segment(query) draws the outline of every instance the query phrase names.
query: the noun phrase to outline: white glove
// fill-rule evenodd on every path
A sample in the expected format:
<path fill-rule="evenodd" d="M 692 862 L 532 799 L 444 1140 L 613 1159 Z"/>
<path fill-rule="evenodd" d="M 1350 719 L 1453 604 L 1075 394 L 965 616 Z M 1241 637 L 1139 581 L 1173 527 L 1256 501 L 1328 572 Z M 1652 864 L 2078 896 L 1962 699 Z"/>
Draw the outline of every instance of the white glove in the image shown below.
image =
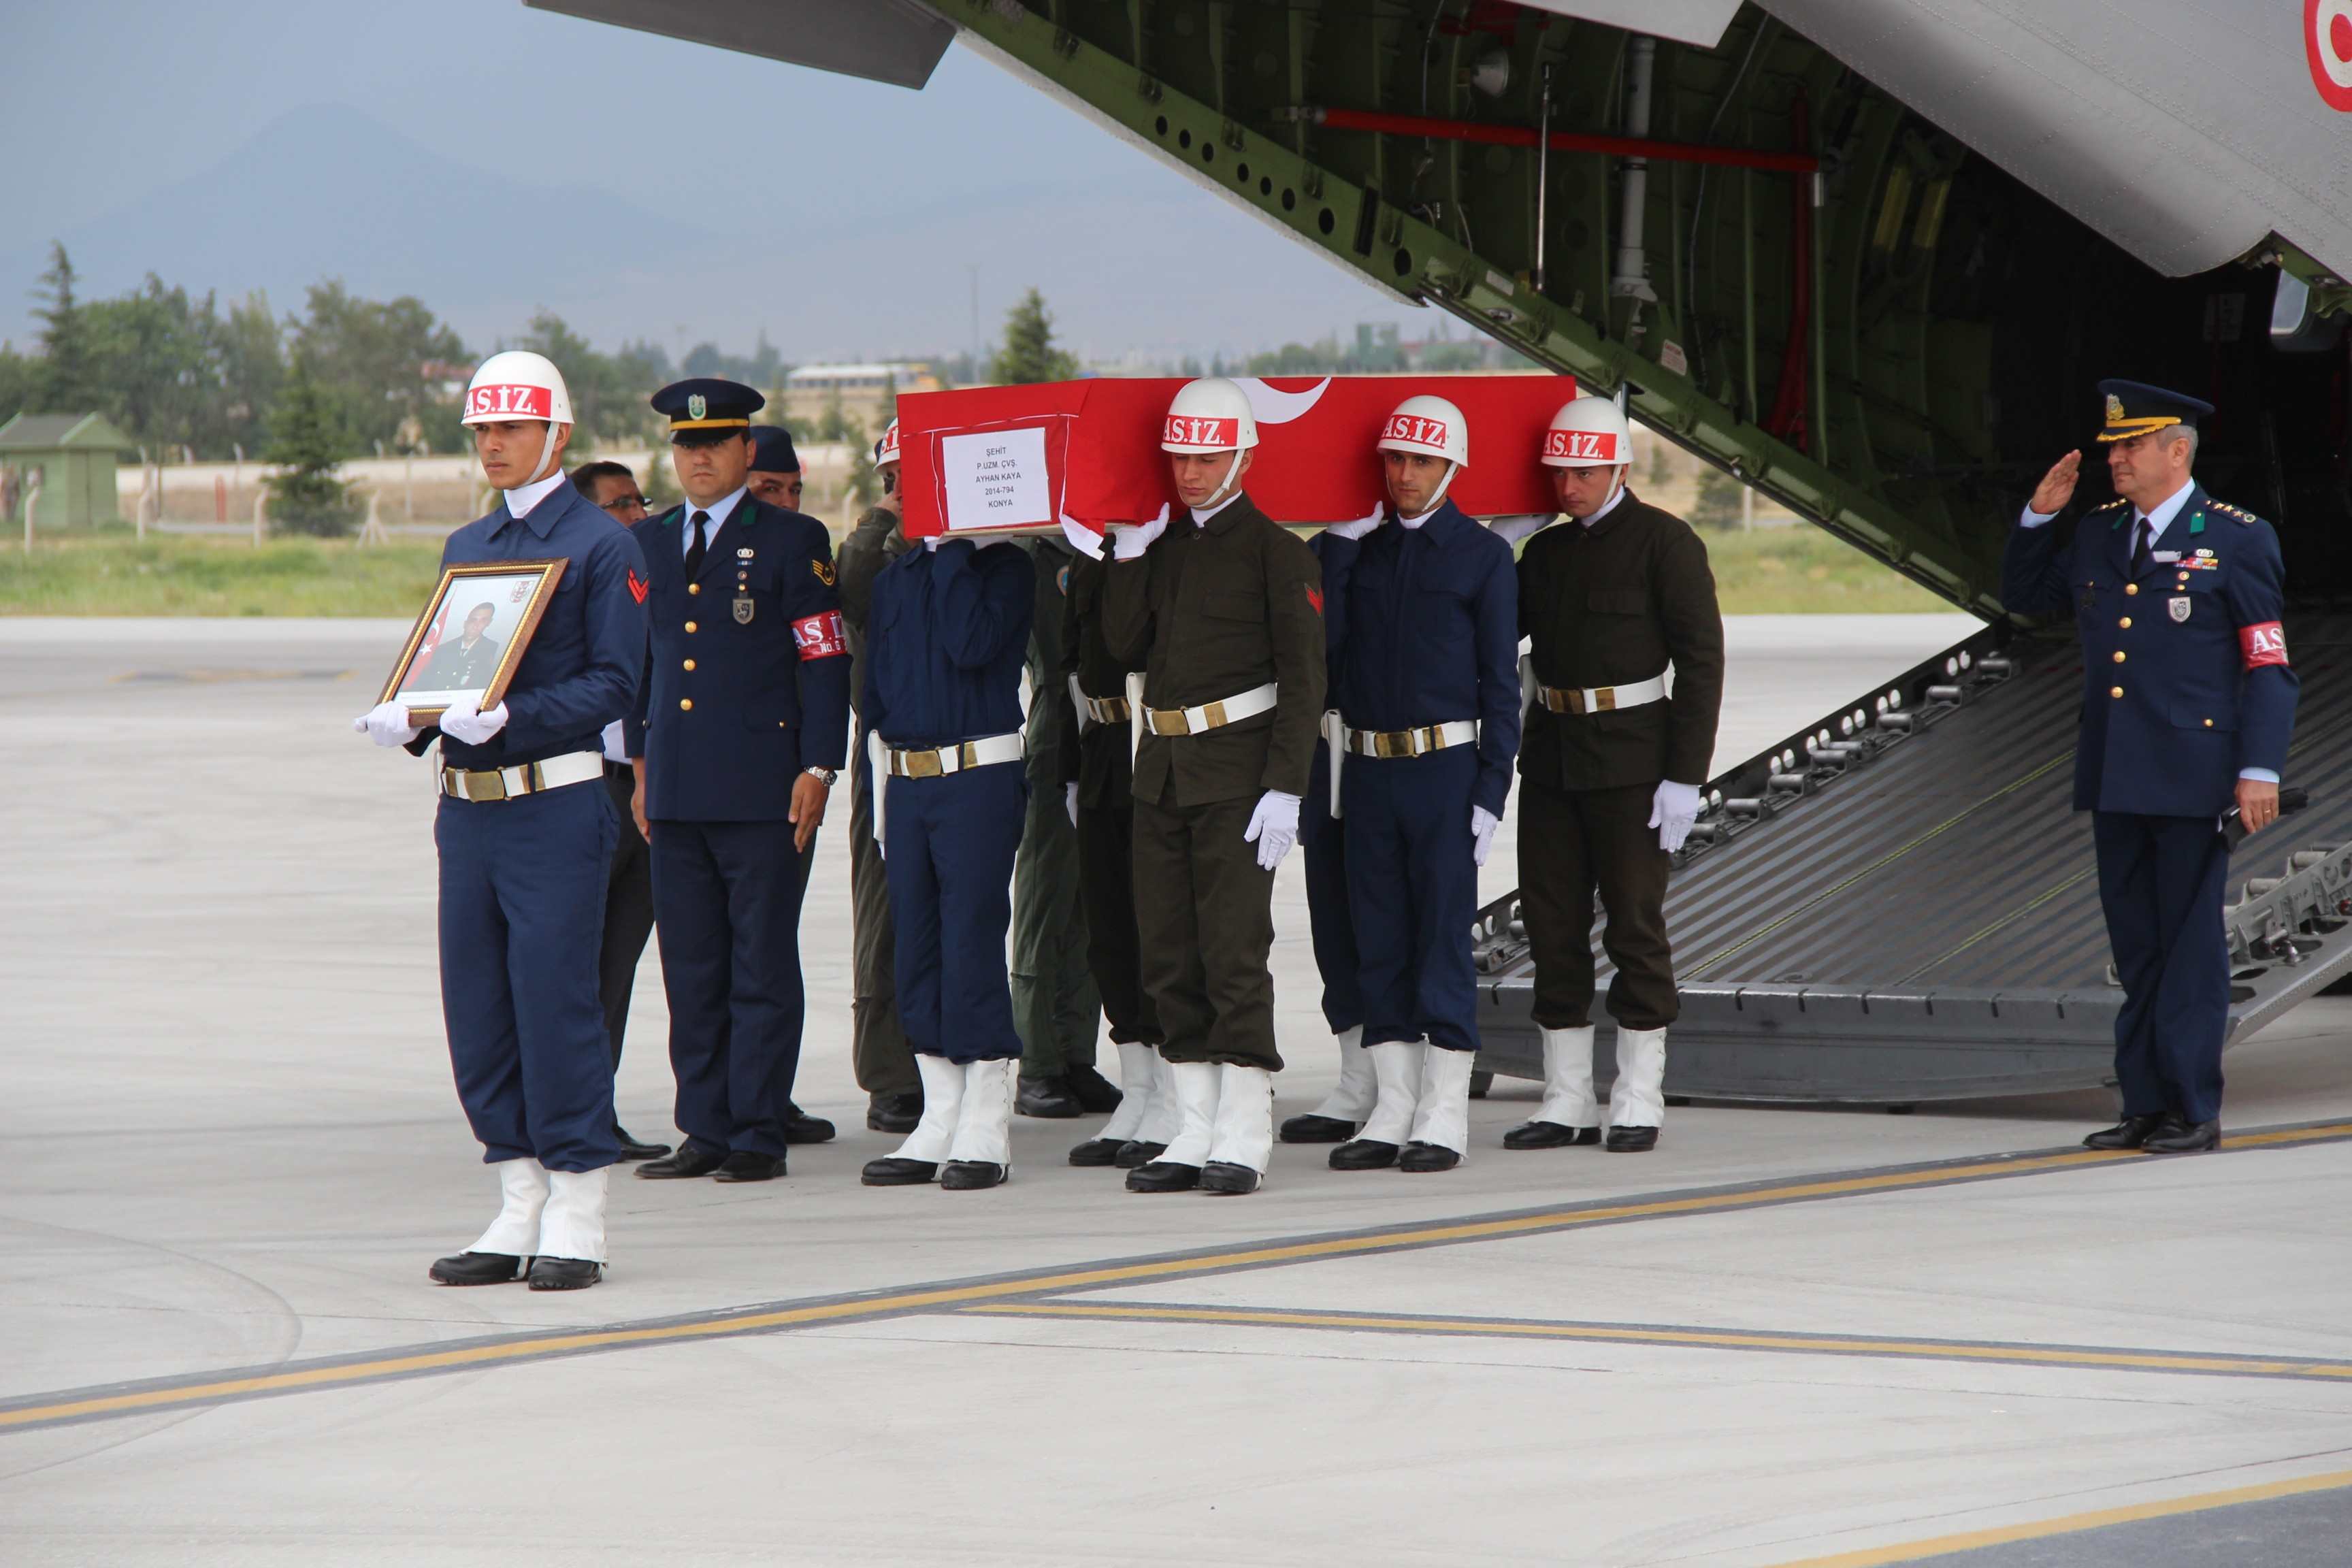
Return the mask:
<path fill-rule="evenodd" d="M 1669 781 L 1661 781 L 1656 790 L 1648 826 L 1658 829 L 1660 847 L 1670 855 L 1681 847 L 1691 831 L 1699 811 L 1702 795 L 1697 786 Z"/>
<path fill-rule="evenodd" d="M 1245 841 L 1257 843 L 1257 861 L 1263 869 L 1275 870 L 1297 838 L 1301 796 L 1270 790 L 1262 796 L 1255 810 L 1244 837 Z"/>
<path fill-rule="evenodd" d="M 1557 513 L 1511 515 L 1491 519 L 1487 525 L 1489 531 L 1514 545 L 1552 522 Z"/>
<path fill-rule="evenodd" d="M 460 696 L 438 721 L 445 733 L 467 745 L 481 745 L 502 730 L 508 721 L 508 710 L 503 702 L 487 713 L 478 711 L 475 698 L 469 694 Z"/>
<path fill-rule="evenodd" d="M 1163 506 L 1160 515 L 1151 521 L 1139 524 L 1118 527 L 1109 534 L 1115 560 L 1131 561 L 1141 557 L 1150 545 L 1165 531 L 1170 517 L 1169 510 Z"/>
<path fill-rule="evenodd" d="M 1482 868 L 1486 862 L 1499 819 L 1482 806 L 1474 806 L 1472 812 L 1472 826 L 1474 840 L 1474 864 Z"/>
<path fill-rule="evenodd" d="M 1385 508 L 1378 507 L 1366 518 L 1347 522 L 1330 525 L 1325 531 L 1338 538 L 1353 541 L 1360 540 L 1381 525 L 1386 517 Z"/>
<path fill-rule="evenodd" d="M 354 732 L 366 734 L 380 747 L 403 746 L 414 741 L 420 732 L 418 728 L 411 724 L 405 705 L 396 701 L 387 701 L 352 721 Z"/>
<path fill-rule="evenodd" d="M 1060 518 L 1061 529 L 1072 548 L 1081 555 L 1090 559 L 1101 559 L 1104 538 L 1069 516 L 1065 515 Z"/>
<path fill-rule="evenodd" d="M 1077 783 L 1072 782 L 1066 784 L 1066 805 L 1069 818 L 1074 828 L 1077 826 L 1079 815 L 1079 786 Z"/>

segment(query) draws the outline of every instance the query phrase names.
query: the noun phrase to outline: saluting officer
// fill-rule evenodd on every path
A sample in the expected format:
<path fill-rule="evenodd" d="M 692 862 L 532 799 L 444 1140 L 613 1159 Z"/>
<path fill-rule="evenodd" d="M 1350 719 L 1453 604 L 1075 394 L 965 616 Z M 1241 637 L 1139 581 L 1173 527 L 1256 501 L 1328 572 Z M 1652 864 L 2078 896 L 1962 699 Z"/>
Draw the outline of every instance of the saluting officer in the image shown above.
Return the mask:
<path fill-rule="evenodd" d="M 874 835 L 873 805 L 877 785 L 862 747 L 850 764 L 853 972 L 853 1063 L 856 1084 L 870 1096 L 866 1124 L 872 1131 L 903 1134 L 914 1131 L 923 1109 L 920 1079 L 898 1012 L 893 970 L 895 937 L 885 865 Z M 902 529 L 898 425 L 894 418 L 876 443 L 873 458 L 881 497 L 856 521 L 837 554 L 837 576 L 853 667 L 853 693 L 862 733 L 871 727 L 863 707 L 867 617 L 874 582 L 884 567 L 908 549 Z"/>
<path fill-rule="evenodd" d="M 805 1003 L 797 938 L 807 858 L 846 747 L 849 667 L 827 536 L 820 522 L 751 498 L 744 480 L 754 452 L 749 418 L 765 401 L 754 389 L 724 380 L 699 377 L 662 388 L 651 405 L 669 418 L 673 460 L 687 502 L 634 528 L 649 565 L 652 660 L 628 740 L 637 772 L 637 812 L 650 842 L 658 942 L 669 1007 L 680 1148 L 636 1169 L 646 1179 L 772 1180 L 786 1172 L 785 1110 L 800 1053 Z"/>
<path fill-rule="evenodd" d="M 1022 836 L 1026 800 L 1020 684 L 1035 600 L 1032 562 L 1017 546 L 932 536 L 884 568 L 873 584 L 864 686 L 868 761 L 883 787 L 875 810 L 876 837 L 886 862 L 896 934 L 895 970 L 900 1014 L 920 1072 L 924 1102 L 919 1124 L 893 1155 L 868 1163 L 862 1178 L 869 1186 L 939 1183 L 950 1190 L 994 1187 L 1010 1174 L 1009 1127 L 1021 1039 L 1014 1026 L 1005 960 L 1011 871 Z"/>
<path fill-rule="evenodd" d="M 781 426 L 754 425 L 749 428 L 754 454 L 744 481 L 752 498 L 779 510 L 799 512 L 803 490 L 803 468 L 789 432 Z"/>
<path fill-rule="evenodd" d="M 1273 1145 L 1272 1074 L 1282 1067 L 1273 1025 L 1271 892 L 1275 869 L 1295 841 L 1325 689 L 1322 595 L 1315 553 L 1262 513 L 1241 489 L 1259 437 L 1246 394 L 1230 379 L 1191 381 L 1172 399 L 1161 437 L 1183 515 L 1116 531 L 1104 598 L 1105 643 L 1115 658 L 1145 661 L 1143 732 L 1133 770 L 1136 894 L 1144 979 L 1162 1026 L 1182 1110 L 1181 1131 L 1155 1161 L 1129 1173 L 1129 1190 L 1249 1194 L 1259 1187 Z"/>
<path fill-rule="evenodd" d="M 1137 1168 L 1159 1155 L 1176 1133 L 1181 1117 L 1170 1067 L 1157 1050 L 1164 1037 L 1143 982 L 1133 875 L 1133 713 L 1125 683 L 1140 664 L 1113 657 L 1104 637 L 1102 604 L 1107 571 L 1094 541 L 1080 536 L 1063 602 L 1060 681 L 1069 694 L 1061 756 L 1064 805 L 1076 829 L 1079 889 L 1086 915 L 1087 959 L 1119 1058 L 1122 1098 L 1098 1135 L 1071 1149 L 1071 1165 Z"/>
<path fill-rule="evenodd" d="M 504 492 L 500 507 L 448 536 L 443 565 L 562 558 L 566 567 L 501 701 L 484 713 L 467 697 L 431 727 L 414 726 L 404 703 L 384 702 L 355 723 L 379 744 L 421 751 L 439 739 L 439 941 L 445 1017 L 457 1090 L 473 1131 L 499 1174 L 503 1200 L 497 1218 L 468 1249 L 434 1263 L 429 1277 L 445 1285 L 485 1285 L 526 1278 L 534 1290 L 591 1287 L 602 1277 L 607 1171 L 616 1159 L 612 1074 L 596 972 L 604 891 L 619 827 L 604 780 L 600 731 L 628 711 L 644 668 L 646 568 L 635 539 L 567 482 L 561 463 L 574 425 L 567 390 L 557 368 L 535 353 L 506 352 L 483 361 L 467 390 L 465 412 L 488 482 Z"/>
<path fill-rule="evenodd" d="M 2218 818 L 2233 805 L 2249 833 L 2275 821 L 2299 687 L 2283 637 L 2283 567 L 2278 541 L 2267 521 L 2212 499 L 2191 476 L 2201 419 L 2215 411 L 2203 401 L 2132 381 L 2101 382 L 2106 420 L 2100 435 L 2117 500 L 2088 511 L 2063 542 L 2053 518 L 2072 507 L 2082 453 L 2069 452 L 2042 479 L 2010 539 L 2003 563 L 2003 604 L 2013 613 L 2046 617 L 2074 610 L 2085 668 L 2073 807 L 2091 812 L 2102 903 L 2125 1003 L 2116 1023 L 2116 1064 L 2124 1101 L 2121 1122 L 2084 1139 L 2089 1148 L 2191 1153 L 2219 1147 L 2222 1050 L 2229 1010 L 2229 955 L 2221 914 L 2230 852 Z"/>
<path fill-rule="evenodd" d="M 1452 1170 L 1466 1152 L 1469 1083 L 1478 1043 L 1472 926 L 1476 911 L 1476 869 L 1485 862 L 1505 804 L 1520 731 L 1517 583 L 1510 544 L 1471 521 L 1445 495 L 1468 461 L 1468 427 L 1460 408 L 1444 398 L 1410 396 L 1388 418 L 1377 444 L 1389 502 L 1381 522 L 1360 539 L 1333 538 L 1321 552 L 1328 616 L 1340 629 L 1334 665 L 1344 741 L 1336 755 L 1352 919 L 1366 1017 L 1362 1040 L 1375 1069 L 1377 1102 L 1358 1137 L 1331 1152 L 1332 1169 Z"/>
<path fill-rule="evenodd" d="M 1533 1120 L 1505 1135 L 1506 1148 L 1530 1149 L 1601 1142 L 1592 1074 L 1594 967 L 1591 937 L 1596 889 L 1608 917 L 1601 942 L 1615 968 L 1606 1004 L 1617 1027 L 1617 1078 L 1610 1097 L 1609 1152 L 1651 1150 L 1663 1122 L 1666 1030 L 1679 1013 L 1664 903 L 1671 858 L 1695 823 L 1715 743 L 1725 663 L 1721 619 L 1704 544 L 1684 521 L 1635 498 L 1624 483 L 1631 458 L 1631 427 L 1612 400 L 1580 395 L 1554 415 L 1540 457 L 1568 520 L 1528 539 L 1517 569 L 1520 619 L 1536 682 L 1519 764 L 1526 785 L 1518 839 L 1524 912 L 1537 972 L 1533 1015 L 1542 1035 L 1546 1095 Z"/>

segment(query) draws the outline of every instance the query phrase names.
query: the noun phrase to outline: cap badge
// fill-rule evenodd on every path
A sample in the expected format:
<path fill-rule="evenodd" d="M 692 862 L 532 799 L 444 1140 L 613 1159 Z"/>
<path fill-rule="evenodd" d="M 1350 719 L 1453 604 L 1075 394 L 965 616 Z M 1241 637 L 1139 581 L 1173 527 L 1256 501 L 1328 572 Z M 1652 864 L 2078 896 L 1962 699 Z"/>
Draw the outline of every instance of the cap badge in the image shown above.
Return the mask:
<path fill-rule="evenodd" d="M 705 397 L 699 394 L 689 395 L 687 403 L 688 418 L 698 421 L 706 417 L 708 405 Z M 2120 405 L 2111 399 L 2111 405 L 2119 409 Z"/>
<path fill-rule="evenodd" d="M 2110 394 L 2105 398 L 2106 419 L 2111 423 L 2119 422 L 2126 418 L 2125 407 L 2121 399 L 2117 395 Z"/>

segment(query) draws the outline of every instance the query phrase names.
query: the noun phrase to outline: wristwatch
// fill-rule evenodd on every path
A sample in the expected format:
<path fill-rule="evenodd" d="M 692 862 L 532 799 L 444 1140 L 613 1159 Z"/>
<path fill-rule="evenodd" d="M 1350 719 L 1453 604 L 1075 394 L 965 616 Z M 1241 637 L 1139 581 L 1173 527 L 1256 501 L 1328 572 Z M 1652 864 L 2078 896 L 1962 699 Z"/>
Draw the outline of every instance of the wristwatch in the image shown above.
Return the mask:
<path fill-rule="evenodd" d="M 835 784 L 837 777 L 837 771 L 830 768 L 814 766 L 803 769 L 805 773 L 817 779 L 829 788 Z"/>

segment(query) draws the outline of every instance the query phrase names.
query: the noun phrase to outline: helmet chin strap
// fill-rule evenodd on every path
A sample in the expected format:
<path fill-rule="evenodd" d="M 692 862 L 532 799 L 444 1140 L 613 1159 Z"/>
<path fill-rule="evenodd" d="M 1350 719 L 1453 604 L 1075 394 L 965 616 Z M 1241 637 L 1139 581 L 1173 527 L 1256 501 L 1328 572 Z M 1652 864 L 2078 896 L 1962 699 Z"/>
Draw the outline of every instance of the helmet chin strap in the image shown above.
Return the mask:
<path fill-rule="evenodd" d="M 1198 506 L 1189 509 L 1197 514 L 1200 510 L 1219 505 L 1233 489 L 1239 477 L 1244 447 L 1234 449 L 1226 476 L 1214 491 Z"/>
<path fill-rule="evenodd" d="M 531 478 L 527 483 L 536 483 L 549 476 L 548 469 L 556 449 L 558 424 L 551 420 L 547 423 L 541 454 Z"/>
<path fill-rule="evenodd" d="M 1434 512 L 1443 503 L 1453 479 L 1460 470 L 1462 465 L 1448 461 L 1445 473 L 1422 510 L 1407 517 L 1399 506 L 1398 514 L 1400 521 L 1418 521 Z"/>

